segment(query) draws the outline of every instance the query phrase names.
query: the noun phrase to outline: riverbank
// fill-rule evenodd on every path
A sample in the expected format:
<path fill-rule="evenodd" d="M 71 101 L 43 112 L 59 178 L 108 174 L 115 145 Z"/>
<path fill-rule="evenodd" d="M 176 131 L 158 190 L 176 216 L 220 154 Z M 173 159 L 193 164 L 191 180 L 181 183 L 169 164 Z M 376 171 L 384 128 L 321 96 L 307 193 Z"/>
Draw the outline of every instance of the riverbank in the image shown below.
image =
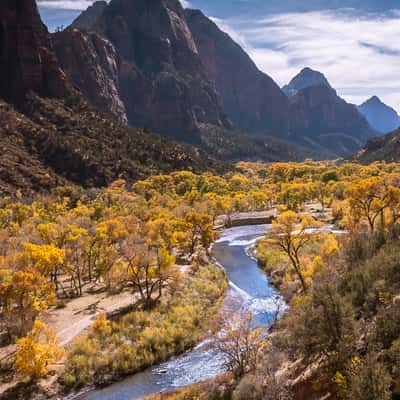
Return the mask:
<path fill-rule="evenodd" d="M 84 393 L 97 386 L 105 386 L 138 372 L 154 364 L 164 361 L 172 356 L 180 354 L 196 345 L 212 328 L 227 289 L 227 279 L 222 269 L 213 265 L 193 266 L 187 271 L 184 279 L 169 300 L 150 311 L 132 311 L 125 315 L 112 321 L 100 316 L 91 320 L 91 327 L 86 327 L 87 333 L 82 334 L 68 346 L 65 362 L 65 368 L 61 365 L 52 367 L 56 374 L 34 384 L 24 382 L 4 392 L 1 397 L 8 400 L 21 399 L 62 399 L 69 392 L 68 398 L 80 398 L 80 393 Z"/>
<path fill-rule="evenodd" d="M 206 382 L 189 386 L 179 390 L 150 396 L 147 400 L 222 400 L 231 399 L 248 400 L 249 398 L 275 400 L 282 397 L 273 397 L 293 393 L 295 400 L 319 400 L 318 395 L 327 393 L 313 388 L 312 383 L 316 369 L 314 364 L 309 368 L 303 367 L 300 359 L 292 360 L 283 350 L 281 338 L 287 334 L 289 327 L 284 324 L 278 323 L 271 330 L 268 342 L 267 350 L 260 360 L 260 370 L 252 374 L 247 374 L 242 380 L 236 381 L 228 374 L 222 374 Z M 248 233 L 253 229 L 256 233 L 258 227 L 243 227 L 241 235 L 237 233 L 237 228 L 224 230 L 224 236 L 232 235 L 230 244 L 234 247 L 240 246 L 244 249 L 248 248 L 247 254 L 256 260 L 269 277 L 269 282 L 280 292 L 288 303 L 302 299 L 299 286 L 296 282 L 294 275 L 289 279 L 286 274 L 290 267 L 282 255 L 273 255 L 264 253 L 263 249 L 271 247 L 264 238 L 254 239 Z M 327 232 L 331 229 L 336 232 L 333 226 L 321 227 L 321 234 L 318 240 L 309 245 L 305 250 L 308 256 L 312 259 L 325 252 L 328 257 L 335 257 L 333 237 Z M 232 256 L 227 264 L 234 268 L 228 273 L 233 278 L 240 267 L 246 268 L 235 261 L 240 254 L 232 249 Z M 271 392 L 267 397 L 262 397 L 268 388 L 263 386 L 262 381 L 267 381 Z M 249 287 L 257 281 L 250 274 Z M 293 310 L 289 307 L 287 317 L 291 317 Z M 268 371 L 267 378 L 262 375 L 264 371 Z M 251 251 L 247 246 L 253 246 L 255 251 Z M 311 284 L 311 276 L 306 280 Z M 312 394 L 318 397 L 306 397 Z M 328 250 L 321 250 L 328 245 Z M 313 272 L 317 273 L 316 268 Z"/>
<path fill-rule="evenodd" d="M 174 355 L 180 354 L 195 345 L 213 326 L 218 310 L 227 288 L 227 283 L 224 272 L 218 267 L 211 265 L 206 265 L 193 270 L 174 294 L 170 301 L 148 312 L 132 312 L 118 321 L 114 322 L 102 319 L 96 321 L 91 332 L 73 345 L 69 353 L 66 363 L 66 368 L 62 378 L 64 385 L 68 388 L 78 389 L 84 386 L 103 386 L 119 380 L 126 376 L 131 375 L 157 363 L 164 361 Z"/>

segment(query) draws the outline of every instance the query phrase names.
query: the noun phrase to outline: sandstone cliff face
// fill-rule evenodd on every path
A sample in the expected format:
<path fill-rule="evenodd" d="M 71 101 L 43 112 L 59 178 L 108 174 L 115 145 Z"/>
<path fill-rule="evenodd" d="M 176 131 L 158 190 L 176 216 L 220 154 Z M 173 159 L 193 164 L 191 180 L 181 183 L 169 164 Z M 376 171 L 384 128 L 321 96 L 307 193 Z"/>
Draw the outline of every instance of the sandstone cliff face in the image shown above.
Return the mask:
<path fill-rule="evenodd" d="M 91 54 L 99 53 L 99 47 L 94 46 L 95 51 L 90 51 L 86 61 L 87 67 L 81 65 L 86 55 L 77 54 L 80 47 L 92 47 L 85 38 L 85 44 L 75 44 L 77 52 L 64 50 L 75 45 L 69 45 L 72 33 L 76 40 L 80 34 L 71 30 L 63 35 L 58 35 L 57 52 L 64 69 L 85 95 L 103 109 L 108 109 L 121 119 L 121 100 L 124 105 L 128 121 L 132 126 L 145 127 L 161 134 L 189 142 L 197 143 L 199 139 L 198 126 L 203 123 L 228 128 L 232 127 L 221 106 L 221 100 L 213 84 L 208 78 L 198 53 L 197 48 L 185 19 L 184 11 L 179 0 L 112 0 L 94 21 L 91 10 L 83 13 L 85 30 L 96 33 L 111 43 L 115 50 L 112 64 L 117 64 L 117 77 L 109 72 L 109 66 L 100 65 L 90 66 L 97 61 L 91 58 Z M 105 90 L 99 101 L 95 98 L 96 91 L 103 85 L 105 80 L 109 82 L 108 87 L 113 86 L 113 90 Z M 90 32 L 90 41 L 101 40 Z M 79 77 L 81 68 L 87 70 Z"/>
<path fill-rule="evenodd" d="M 196 140 L 195 133 L 199 123 L 208 123 L 219 126 L 229 126 L 220 105 L 218 96 L 213 85 L 206 76 L 192 36 L 185 19 L 183 9 L 178 0 L 113 0 L 98 21 L 96 29 L 106 37 L 115 45 L 121 60 L 120 68 L 121 92 L 127 111 L 129 122 L 136 126 L 145 126 L 159 133 L 191 142 Z"/>
<path fill-rule="evenodd" d="M 96 106 L 101 111 L 112 114 L 122 123 L 127 124 L 127 119 L 125 106 L 120 96 L 119 72 L 118 67 L 118 58 L 114 46 L 107 40 L 92 32 L 85 32 L 74 28 L 70 28 L 64 31 L 56 33 L 52 35 L 54 47 L 59 61 L 63 69 L 72 82 L 81 90 L 83 95 Z"/>
<path fill-rule="evenodd" d="M 282 137 L 286 134 L 289 116 L 288 111 L 288 99 L 271 78 L 259 70 L 254 63 L 241 47 L 200 11 L 196 10 L 186 10 L 186 17 L 200 55 L 207 72 L 209 79 L 216 83 L 217 89 L 222 96 L 224 109 L 236 126 L 245 131 L 272 134 Z"/>
<path fill-rule="evenodd" d="M 0 5 L 0 97 L 17 105 L 22 104 L 27 93 L 31 90 L 44 97 L 62 97 L 68 92 L 65 75 L 60 69 L 52 49 L 47 30 L 40 18 L 35 0 L 1 0 Z"/>

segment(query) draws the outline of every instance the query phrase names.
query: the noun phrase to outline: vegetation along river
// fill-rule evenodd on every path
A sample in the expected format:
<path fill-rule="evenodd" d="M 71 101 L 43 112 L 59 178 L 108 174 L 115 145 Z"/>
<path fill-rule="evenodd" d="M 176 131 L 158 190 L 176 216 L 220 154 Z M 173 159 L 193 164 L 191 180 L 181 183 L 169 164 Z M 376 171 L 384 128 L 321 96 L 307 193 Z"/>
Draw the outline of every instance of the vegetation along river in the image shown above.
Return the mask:
<path fill-rule="evenodd" d="M 269 283 L 266 274 L 259 269 L 257 262 L 248 251 L 258 238 L 262 237 L 270 225 L 257 225 L 231 228 L 223 231 L 221 237 L 213 247 L 213 255 L 216 261 L 225 269 L 230 283 L 228 292 L 223 307 L 228 315 L 251 312 L 254 316 L 254 325 L 267 327 L 276 316 L 277 312 L 283 312 L 285 307 L 283 300 Z M 224 356 L 215 349 L 210 348 L 209 340 L 205 340 L 190 351 L 169 361 L 151 368 L 104 389 L 93 391 L 81 396 L 78 400 L 131 400 L 138 399 L 151 394 L 172 390 L 215 377 L 226 370 Z"/>

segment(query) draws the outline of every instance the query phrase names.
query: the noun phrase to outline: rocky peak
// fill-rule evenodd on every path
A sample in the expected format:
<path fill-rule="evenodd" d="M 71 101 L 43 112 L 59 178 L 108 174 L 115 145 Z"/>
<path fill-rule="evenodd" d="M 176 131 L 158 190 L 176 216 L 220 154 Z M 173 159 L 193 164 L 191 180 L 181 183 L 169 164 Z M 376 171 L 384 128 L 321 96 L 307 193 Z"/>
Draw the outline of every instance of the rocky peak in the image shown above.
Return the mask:
<path fill-rule="evenodd" d="M 65 75 L 61 70 L 52 49 L 47 29 L 41 20 L 35 0 L 0 0 L 0 7 L 0 96 L 7 101 L 19 105 L 24 102 L 27 93 L 31 90 L 44 97 L 63 97 L 68 91 Z"/>
<path fill-rule="evenodd" d="M 321 73 L 310 68 L 306 67 L 307 68 L 302 69 L 300 73 L 293 78 L 288 85 L 285 85 L 282 89 L 289 97 L 295 95 L 298 91 L 309 87 L 318 86 L 324 86 L 332 89 L 332 88 L 325 76 Z"/>
<path fill-rule="evenodd" d="M 102 14 L 108 5 L 106 1 L 96 1 L 92 6 L 88 7 L 88 9 L 81 13 L 72 23 L 72 27 L 84 30 L 92 30 L 95 25 L 98 19 Z"/>
<path fill-rule="evenodd" d="M 396 110 L 382 102 L 380 98 L 376 96 L 372 96 L 372 97 L 358 107 L 358 109 L 362 115 L 363 114 L 373 128 L 382 133 L 388 133 L 393 131 L 400 126 L 400 117 Z"/>
<path fill-rule="evenodd" d="M 145 74 L 157 74 L 168 66 L 180 71 L 192 73 L 199 70 L 198 65 L 201 61 L 195 55 L 197 51 L 193 38 L 185 20 L 183 8 L 178 0 L 112 0 L 97 22 L 97 31 L 110 39 L 125 60 L 134 62 Z"/>
<path fill-rule="evenodd" d="M 366 106 L 369 105 L 385 105 L 377 95 L 373 96 L 364 102 L 360 107 Z"/>

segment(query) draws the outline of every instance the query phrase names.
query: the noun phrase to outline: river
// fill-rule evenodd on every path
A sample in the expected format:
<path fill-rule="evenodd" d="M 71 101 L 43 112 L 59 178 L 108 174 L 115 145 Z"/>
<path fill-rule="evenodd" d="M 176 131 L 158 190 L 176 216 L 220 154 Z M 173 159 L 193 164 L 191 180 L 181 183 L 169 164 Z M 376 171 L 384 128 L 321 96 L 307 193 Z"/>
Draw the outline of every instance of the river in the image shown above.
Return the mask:
<path fill-rule="evenodd" d="M 275 317 L 278 309 L 282 314 L 286 306 L 275 290 L 269 283 L 267 276 L 260 270 L 256 261 L 249 253 L 248 248 L 269 229 L 271 225 L 256 225 L 231 228 L 224 230 L 221 237 L 213 247 L 213 255 L 218 264 L 225 269 L 229 280 L 229 289 L 223 305 L 224 311 L 229 314 L 252 312 L 254 316 L 254 322 L 257 327 L 263 326 L 267 327 Z M 188 352 L 169 361 L 132 376 L 120 382 L 103 389 L 93 391 L 80 396 L 78 400 L 130 400 L 139 399 L 148 395 L 172 390 L 215 377 L 225 371 L 225 360 L 223 355 L 216 350 L 211 348 L 209 341 L 204 341 Z"/>

